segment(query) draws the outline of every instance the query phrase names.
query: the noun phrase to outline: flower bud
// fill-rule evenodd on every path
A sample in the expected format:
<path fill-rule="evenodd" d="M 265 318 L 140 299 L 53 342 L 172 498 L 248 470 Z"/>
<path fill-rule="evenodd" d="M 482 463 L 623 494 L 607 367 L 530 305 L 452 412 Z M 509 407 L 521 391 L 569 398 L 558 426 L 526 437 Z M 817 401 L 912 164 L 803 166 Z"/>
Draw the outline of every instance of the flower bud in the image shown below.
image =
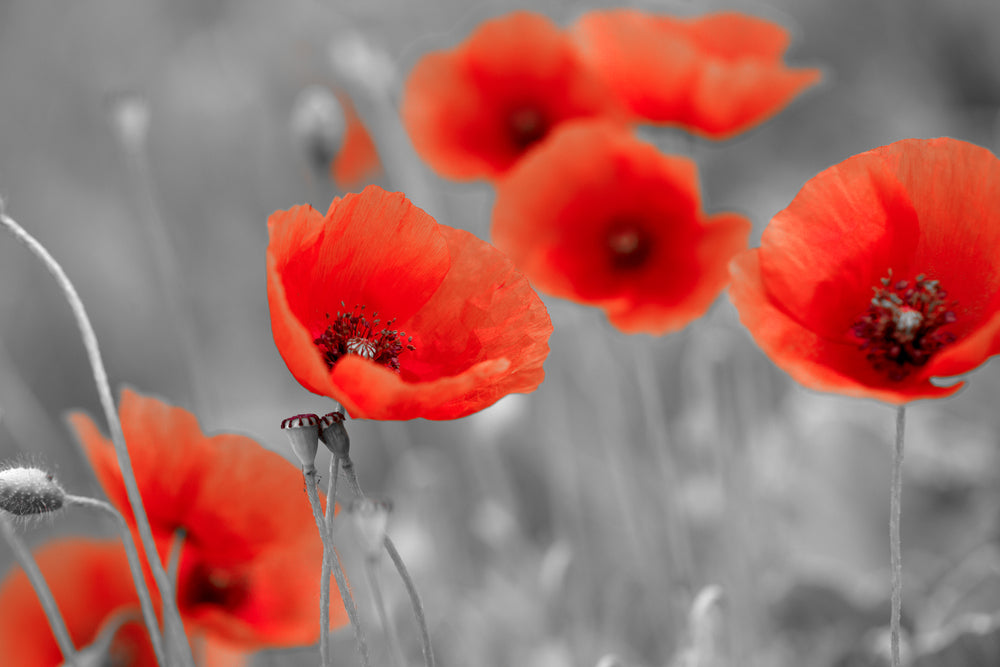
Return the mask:
<path fill-rule="evenodd" d="M 367 557 L 373 559 L 380 555 L 386 534 L 388 520 L 392 507 L 391 502 L 386 500 L 374 500 L 366 498 L 353 501 L 349 507 L 349 512 L 359 535 L 361 544 Z"/>
<path fill-rule="evenodd" d="M 32 467 L 15 467 L 0 471 L 0 509 L 14 515 L 23 516 L 53 512 L 59 510 L 65 503 L 66 493 L 59 483 L 55 481 L 53 475 L 41 469 Z"/>
<path fill-rule="evenodd" d="M 281 428 L 286 434 L 292 449 L 299 460 L 304 470 L 315 469 L 315 459 L 318 449 L 320 419 L 317 415 L 309 413 L 301 414 L 285 419 L 281 423 Z"/>
<path fill-rule="evenodd" d="M 290 122 L 292 135 L 305 153 L 311 164 L 318 172 L 325 173 L 340 150 L 343 143 L 347 125 L 345 113 L 339 101 L 331 90 L 323 86 L 313 85 L 302 90 L 295 99 Z"/>
<path fill-rule="evenodd" d="M 345 416 L 343 412 L 339 411 L 335 411 L 323 416 L 320 420 L 320 425 L 321 429 L 319 437 L 330 451 L 336 456 L 346 459 L 349 455 L 350 445 L 350 439 L 344 424 Z"/>

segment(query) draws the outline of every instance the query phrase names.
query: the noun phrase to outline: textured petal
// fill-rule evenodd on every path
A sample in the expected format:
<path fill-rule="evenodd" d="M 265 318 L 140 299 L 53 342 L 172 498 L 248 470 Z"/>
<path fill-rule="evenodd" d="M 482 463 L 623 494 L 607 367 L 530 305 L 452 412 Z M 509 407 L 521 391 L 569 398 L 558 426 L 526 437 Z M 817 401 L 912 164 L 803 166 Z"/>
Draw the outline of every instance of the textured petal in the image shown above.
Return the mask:
<path fill-rule="evenodd" d="M 117 540 L 62 539 L 47 544 L 33 554 L 64 618 L 72 640 L 78 649 L 90 645 L 96 638 L 102 626 L 112 613 L 131 610 L 139 619 L 138 598 L 130 573 L 124 549 Z M 0 653 L 5 667 L 57 667 L 63 663 L 61 654 L 49 627 L 48 621 L 26 576 L 18 567 L 6 575 L 0 587 Z M 130 658 L 127 664 L 137 667 L 155 667 L 157 663 L 147 634 L 140 622 L 129 622 L 116 636 L 113 648 L 121 656 L 127 654 Z"/>

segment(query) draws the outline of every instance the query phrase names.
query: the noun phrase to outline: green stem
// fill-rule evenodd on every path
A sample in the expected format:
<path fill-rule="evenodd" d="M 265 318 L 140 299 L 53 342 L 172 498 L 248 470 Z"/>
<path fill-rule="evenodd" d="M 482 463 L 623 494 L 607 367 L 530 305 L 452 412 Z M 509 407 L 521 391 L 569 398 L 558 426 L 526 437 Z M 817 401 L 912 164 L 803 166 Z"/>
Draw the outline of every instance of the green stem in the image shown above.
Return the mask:
<path fill-rule="evenodd" d="M 48 620 L 54 636 L 65 661 L 65 665 L 72 667 L 79 667 L 76 651 L 68 630 L 51 590 L 48 586 L 41 571 L 28 548 L 16 532 L 5 512 L 0 511 L 0 530 L 13 551 L 14 555 L 32 586 Z"/>
<path fill-rule="evenodd" d="M 173 648 L 180 667 L 195 667 L 176 602 L 165 569 L 159 559 L 154 538 L 138 487 L 95 333 L 85 308 L 75 288 L 60 265 L 42 245 L 4 212 L 0 201 L 0 224 L 31 252 L 45 267 L 57 282 L 73 313 L 90 363 L 97 390 L 117 457 L 128 499 L 151 572 L 159 590 L 163 606 L 164 622 L 169 642 Z"/>
<path fill-rule="evenodd" d="M 435 667 L 435 660 L 424 610 L 419 594 L 409 573 L 399 553 L 390 537 L 386 535 L 384 539 L 384 546 L 406 588 L 417 623 L 420 631 L 425 667 Z M 344 472 L 356 495 L 361 498 L 366 498 L 349 455 L 344 458 L 343 465 Z"/>
<path fill-rule="evenodd" d="M 113 520 L 118 531 L 125 549 L 128 563 L 136 588 L 139 597 L 141 610 L 158 664 L 164 667 L 168 664 L 165 656 L 163 640 L 151 596 L 147 587 L 138 552 L 126 521 L 119 511 L 109 503 L 97 499 L 81 496 L 67 495 L 66 503 L 75 505 L 93 508 L 108 514 Z"/>
<path fill-rule="evenodd" d="M 891 593 L 891 606 L 890 629 L 892 667 L 900 667 L 900 629 L 901 607 L 902 572 L 900 528 L 901 504 L 902 470 L 904 448 L 905 406 L 898 406 L 896 418 L 896 435 L 892 470 L 890 520 Z"/>

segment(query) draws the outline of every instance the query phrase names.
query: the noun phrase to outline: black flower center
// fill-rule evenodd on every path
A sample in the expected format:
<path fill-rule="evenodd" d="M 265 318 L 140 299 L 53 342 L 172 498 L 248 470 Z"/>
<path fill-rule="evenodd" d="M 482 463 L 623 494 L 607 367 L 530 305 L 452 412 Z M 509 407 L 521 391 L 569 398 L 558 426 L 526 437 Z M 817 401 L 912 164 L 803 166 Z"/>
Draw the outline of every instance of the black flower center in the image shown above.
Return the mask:
<path fill-rule="evenodd" d="M 326 317 L 330 322 L 325 330 L 314 342 L 320 350 L 327 365 L 331 369 L 345 355 L 352 354 L 369 359 L 394 371 L 399 372 L 399 355 L 405 350 L 413 351 L 412 337 L 406 337 L 405 332 L 391 328 L 396 318 L 390 319 L 383 328 L 377 312 L 369 318 L 365 313 L 365 306 L 355 306 L 353 311 L 338 311 L 333 318 L 327 312 Z"/>
<path fill-rule="evenodd" d="M 940 328 L 957 321 L 953 309 L 957 303 L 947 301 L 947 292 L 941 289 L 938 281 L 928 279 L 921 273 L 912 281 L 906 280 L 894 281 L 891 270 L 888 277 L 881 279 L 880 286 L 873 287 L 874 293 L 867 312 L 852 325 L 852 332 L 862 341 L 860 349 L 867 352 L 866 357 L 876 370 L 885 372 L 892 381 L 900 381 L 909 375 L 913 368 L 925 365 L 936 352 L 955 340 L 955 335 Z"/>
<path fill-rule="evenodd" d="M 515 146 L 520 150 L 525 150 L 542 139 L 548 133 L 549 125 L 546 117 L 539 109 L 527 106 L 515 109 L 507 116 L 508 130 L 511 138 Z"/>
<path fill-rule="evenodd" d="M 192 608 L 203 606 L 211 606 L 229 610 L 239 609 L 250 598 L 250 585 L 245 577 L 228 569 L 210 566 L 204 563 L 197 563 L 185 579 L 185 584 L 179 596 L 179 602 L 183 607 Z"/>
<path fill-rule="evenodd" d="M 611 264 L 614 269 L 625 270 L 632 270 L 637 269 L 644 265 L 651 255 L 653 246 L 652 239 L 646 231 L 639 225 L 633 222 L 626 221 L 613 224 L 609 230 L 605 239 Z"/>

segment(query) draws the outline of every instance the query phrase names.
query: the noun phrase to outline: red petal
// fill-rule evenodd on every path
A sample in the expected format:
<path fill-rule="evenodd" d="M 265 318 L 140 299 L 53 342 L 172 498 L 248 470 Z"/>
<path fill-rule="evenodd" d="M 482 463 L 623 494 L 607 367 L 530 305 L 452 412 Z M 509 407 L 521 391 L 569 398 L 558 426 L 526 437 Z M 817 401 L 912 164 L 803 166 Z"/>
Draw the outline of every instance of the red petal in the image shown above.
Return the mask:
<path fill-rule="evenodd" d="M 717 57 L 734 61 L 751 58 L 774 61 L 780 61 L 790 42 L 790 37 L 787 29 L 780 25 L 767 20 L 737 12 L 719 12 L 685 20 L 662 17 L 660 21 L 675 21 L 682 26 L 678 29 L 687 34 L 699 47 L 702 51 Z"/>

